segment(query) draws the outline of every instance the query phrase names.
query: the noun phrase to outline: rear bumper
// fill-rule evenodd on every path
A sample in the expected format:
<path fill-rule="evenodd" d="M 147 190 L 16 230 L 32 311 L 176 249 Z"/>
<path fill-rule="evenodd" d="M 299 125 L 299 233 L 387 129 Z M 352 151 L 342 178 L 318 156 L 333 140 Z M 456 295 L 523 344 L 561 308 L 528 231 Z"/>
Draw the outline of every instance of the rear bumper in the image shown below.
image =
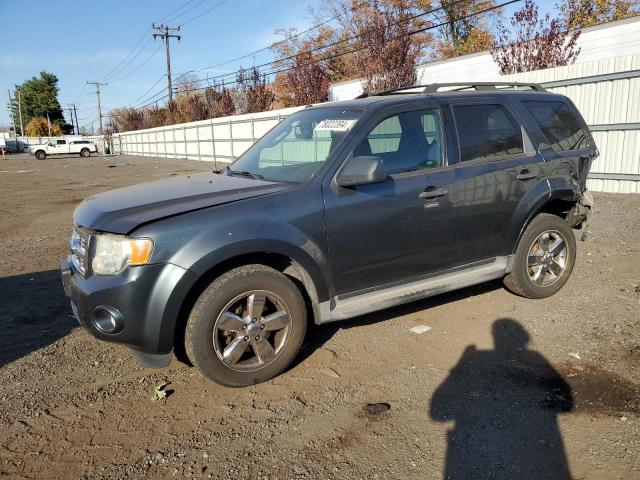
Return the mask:
<path fill-rule="evenodd" d="M 65 258 L 60 261 L 62 281 L 66 296 L 70 299 L 73 313 L 79 323 L 98 339 L 123 344 L 132 348 L 143 365 L 156 368 L 168 365 L 172 355 L 176 322 L 183 302 L 198 277 L 192 272 L 172 264 L 158 264 L 127 268 L 123 273 L 115 276 L 102 276 L 94 275 L 86 278 L 79 274 L 70 263 L 69 258 Z M 100 324 L 97 320 L 99 313 L 105 311 L 114 312 L 120 326 L 113 333 L 109 333 L 100 328 Z"/>

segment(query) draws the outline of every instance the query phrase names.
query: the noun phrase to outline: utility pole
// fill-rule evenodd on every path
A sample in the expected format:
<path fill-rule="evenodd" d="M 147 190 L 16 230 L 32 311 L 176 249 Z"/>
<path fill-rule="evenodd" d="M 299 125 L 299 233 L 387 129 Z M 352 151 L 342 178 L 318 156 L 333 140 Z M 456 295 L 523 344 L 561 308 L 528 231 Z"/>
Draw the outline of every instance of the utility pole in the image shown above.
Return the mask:
<path fill-rule="evenodd" d="M 14 134 L 16 137 L 16 141 L 17 139 L 17 131 L 16 127 L 15 118 L 13 107 L 13 103 L 11 95 L 10 89 L 8 89 L 9 100 L 9 104 L 11 116 L 13 122 Z"/>
<path fill-rule="evenodd" d="M 74 102 L 73 106 L 73 110 L 75 115 L 75 124 L 77 128 L 78 131 L 76 132 L 79 136 L 80 132 L 80 127 L 78 121 L 77 114 L 76 105 Z"/>
<path fill-rule="evenodd" d="M 71 105 L 70 105 L 68 109 L 69 111 L 71 122 L 71 124 L 73 128 L 73 133 L 76 134 L 78 133 L 75 124 L 74 126 L 73 111 Z"/>
<path fill-rule="evenodd" d="M 19 117 L 21 130 L 21 136 L 24 136 L 23 120 L 22 116 L 21 105 L 21 93 L 19 88 L 17 88 L 18 102 Z"/>
<path fill-rule="evenodd" d="M 108 85 L 108 83 L 101 83 L 96 81 L 92 82 L 91 82 L 86 81 L 87 84 L 91 84 L 96 86 L 96 91 L 98 106 L 99 131 L 99 135 L 103 135 L 103 129 L 102 118 L 101 107 L 100 88 L 101 84 L 103 86 Z"/>
<path fill-rule="evenodd" d="M 155 40 L 158 36 L 164 40 L 166 49 L 167 76 L 168 84 L 168 96 L 170 108 L 171 108 L 173 97 L 172 86 L 169 42 L 170 38 L 177 38 L 179 42 L 182 36 L 169 33 L 171 32 L 180 32 L 180 26 L 173 28 L 170 27 L 165 24 L 157 25 L 153 22 L 152 28 L 160 33 L 152 33 Z"/>

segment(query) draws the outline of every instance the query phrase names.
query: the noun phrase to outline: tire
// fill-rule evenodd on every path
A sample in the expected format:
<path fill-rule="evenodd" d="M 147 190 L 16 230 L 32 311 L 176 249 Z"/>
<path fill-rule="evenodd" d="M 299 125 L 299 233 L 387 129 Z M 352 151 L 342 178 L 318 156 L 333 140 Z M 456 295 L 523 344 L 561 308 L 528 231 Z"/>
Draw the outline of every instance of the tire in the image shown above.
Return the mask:
<path fill-rule="evenodd" d="M 81 150 L 80 155 L 81 157 L 85 158 L 90 157 L 90 150 L 86 148 L 85 148 Z"/>
<path fill-rule="evenodd" d="M 537 215 L 526 228 L 517 247 L 514 257 L 512 271 L 504 278 L 504 286 L 513 293 L 527 298 L 538 299 L 549 297 L 559 291 L 569 279 L 575 263 L 576 249 L 576 244 L 574 232 L 565 220 L 555 215 L 542 213 Z"/>
<path fill-rule="evenodd" d="M 47 156 L 45 152 L 41 150 L 40 150 L 35 153 L 35 157 L 39 160 L 44 160 L 46 157 Z"/>
<path fill-rule="evenodd" d="M 232 270 L 219 277 L 205 289 L 196 302 L 187 321 L 185 336 L 185 350 L 190 360 L 204 376 L 217 383 L 231 387 L 242 387 L 266 381 L 283 372 L 297 356 L 305 336 L 307 324 L 306 305 L 300 292 L 293 282 L 276 270 L 262 265 L 247 265 Z M 288 325 L 276 330 L 283 324 Z"/>

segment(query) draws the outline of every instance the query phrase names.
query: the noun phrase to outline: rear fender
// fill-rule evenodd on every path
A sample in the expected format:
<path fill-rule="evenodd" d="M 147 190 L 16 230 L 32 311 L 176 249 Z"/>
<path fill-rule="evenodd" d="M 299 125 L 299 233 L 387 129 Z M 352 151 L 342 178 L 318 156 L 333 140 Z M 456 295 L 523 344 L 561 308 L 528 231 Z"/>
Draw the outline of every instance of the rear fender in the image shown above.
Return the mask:
<path fill-rule="evenodd" d="M 512 217 L 509 232 L 510 237 L 506 245 L 511 245 L 510 253 L 514 252 L 521 237 L 526 227 L 534 216 L 543 208 L 543 206 L 551 200 L 551 192 L 548 181 L 546 180 L 540 182 L 523 197 L 517 207 Z"/>

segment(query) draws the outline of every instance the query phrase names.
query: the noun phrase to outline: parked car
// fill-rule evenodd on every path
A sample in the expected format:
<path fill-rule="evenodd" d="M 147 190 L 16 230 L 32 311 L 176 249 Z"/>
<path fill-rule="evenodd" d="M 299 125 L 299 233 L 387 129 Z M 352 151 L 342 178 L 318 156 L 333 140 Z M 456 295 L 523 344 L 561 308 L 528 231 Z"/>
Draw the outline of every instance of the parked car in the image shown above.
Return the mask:
<path fill-rule="evenodd" d="M 224 171 L 176 177 L 90 196 L 75 211 L 70 256 L 61 261 L 63 282 L 77 320 L 98 338 L 130 346 L 145 366 L 159 367 L 168 365 L 174 352 L 184 354 L 207 378 L 235 388 L 265 381 L 286 370 L 299 352 L 310 320 L 320 325 L 503 277 L 508 290 L 530 299 L 554 295 L 568 280 L 574 266 L 576 247 L 574 231 L 588 219 L 592 200 L 586 189 L 587 173 L 598 152 L 585 122 L 569 98 L 546 92 L 538 85 L 471 84 L 435 85 L 395 90 L 344 102 L 322 104 L 298 111 L 278 124 Z"/>
<path fill-rule="evenodd" d="M 38 160 L 43 160 L 49 155 L 59 155 L 63 154 L 67 155 L 72 154 L 78 154 L 82 157 L 89 157 L 93 153 L 98 153 L 98 148 L 96 143 L 85 140 L 54 139 L 45 144 L 29 146 L 29 152 L 33 154 Z"/>

